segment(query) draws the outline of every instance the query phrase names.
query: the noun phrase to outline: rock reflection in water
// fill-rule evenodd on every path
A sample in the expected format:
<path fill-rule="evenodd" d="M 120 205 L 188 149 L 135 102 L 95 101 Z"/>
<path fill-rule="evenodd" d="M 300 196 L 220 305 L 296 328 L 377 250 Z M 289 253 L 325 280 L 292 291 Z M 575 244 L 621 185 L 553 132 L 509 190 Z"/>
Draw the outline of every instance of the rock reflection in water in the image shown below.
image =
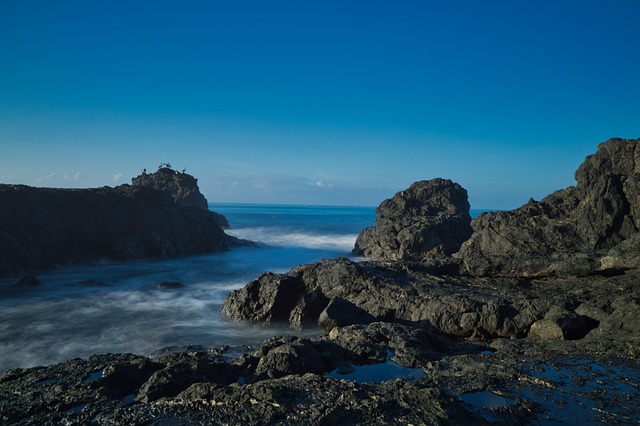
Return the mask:
<path fill-rule="evenodd" d="M 398 379 L 405 379 L 410 378 L 417 379 L 425 376 L 424 371 L 420 368 L 411 368 L 405 367 L 391 360 L 392 352 L 387 351 L 387 360 L 383 363 L 369 365 L 355 366 L 345 370 L 339 368 L 327 374 L 328 376 L 339 379 L 352 380 L 359 383 L 370 382 L 380 382 Z"/>

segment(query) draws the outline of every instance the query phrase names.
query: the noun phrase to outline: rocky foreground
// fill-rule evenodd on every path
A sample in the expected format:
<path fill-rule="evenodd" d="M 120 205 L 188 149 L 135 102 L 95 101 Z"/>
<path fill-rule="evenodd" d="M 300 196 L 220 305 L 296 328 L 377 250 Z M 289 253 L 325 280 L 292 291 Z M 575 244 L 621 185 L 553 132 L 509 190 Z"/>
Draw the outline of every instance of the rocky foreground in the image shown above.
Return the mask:
<path fill-rule="evenodd" d="M 315 338 L 273 337 L 257 348 L 188 348 L 151 357 L 128 355 L 100 355 L 50 366 L 7 371 L 0 379 L 0 422 L 4 424 L 418 424 L 639 424 L 640 416 L 640 140 L 613 139 L 606 142 L 576 171 L 577 185 L 512 211 L 484 214 L 471 221 L 465 190 L 455 183 L 441 179 L 416 183 L 380 205 L 375 225 L 360 235 L 354 251 L 372 258 L 362 263 L 343 258 L 299 266 L 284 274 L 265 273 L 227 297 L 222 314 L 231 320 L 289 324 L 296 329 L 321 326 L 325 333 Z"/>
<path fill-rule="evenodd" d="M 223 228 L 229 225 L 223 216 L 208 210 L 207 201 L 198 189 L 197 180 L 191 176 L 163 166 L 155 173 L 144 173 L 132 180 L 132 185 L 86 189 L 59 189 L 0 184 L 0 277 L 47 269 L 63 264 L 88 262 L 103 258 L 115 260 L 174 257 L 227 250 L 244 242 L 223 233 Z"/>

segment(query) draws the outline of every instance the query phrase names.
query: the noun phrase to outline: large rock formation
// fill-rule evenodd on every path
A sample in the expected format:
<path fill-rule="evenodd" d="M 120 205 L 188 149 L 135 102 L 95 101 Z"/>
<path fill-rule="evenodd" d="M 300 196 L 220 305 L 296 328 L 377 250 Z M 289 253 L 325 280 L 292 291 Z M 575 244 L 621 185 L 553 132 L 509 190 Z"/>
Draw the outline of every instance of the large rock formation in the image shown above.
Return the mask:
<path fill-rule="evenodd" d="M 432 276 L 433 271 L 418 263 L 376 262 L 356 263 L 343 258 L 297 267 L 285 274 L 263 274 L 242 288 L 229 293 L 222 308 L 222 314 L 228 319 L 272 323 L 288 323 L 295 328 L 321 325 L 328 332 L 332 327 L 381 321 L 420 324 L 447 335 L 462 337 L 522 337 L 527 335 L 532 324 L 543 319 L 557 306 L 573 315 L 576 308 L 585 303 L 603 303 L 603 294 L 598 285 L 608 288 L 618 288 L 595 277 L 591 281 L 559 280 L 553 285 L 536 285 L 532 282 L 509 278 L 492 278 L 491 282 L 481 278 Z M 580 330 L 586 334 L 596 323 L 588 323 Z M 582 293 L 575 295 L 572 289 L 581 286 Z"/>
<path fill-rule="evenodd" d="M 403 260 L 423 260 L 450 255 L 458 250 L 460 246 L 471 234 L 469 206 L 466 190 L 451 180 L 437 179 L 413 183 L 407 190 L 399 192 L 393 197 L 381 203 L 376 212 L 376 221 L 373 227 L 365 228 L 359 235 L 355 244 L 354 254 L 376 259 Z"/>
<path fill-rule="evenodd" d="M 152 188 L 162 192 L 166 198 L 179 206 L 187 206 L 198 207 L 208 211 L 208 204 L 206 199 L 197 186 L 197 179 L 187 173 L 174 170 L 169 166 L 162 166 L 154 173 L 147 173 L 146 170 L 138 176 L 132 179 L 132 185 L 136 187 L 141 187 Z M 212 212 L 215 216 L 220 227 L 224 229 L 229 228 L 229 223 L 225 217 L 215 212 Z"/>
<path fill-rule="evenodd" d="M 91 189 L 62 189 L 38 188 L 21 185 L 0 185 L 0 276 L 53 267 L 60 264 L 88 261 L 103 258 L 119 260 L 153 257 L 173 257 L 226 250 L 240 243 L 236 238 L 226 235 L 219 225 L 219 216 L 199 206 L 181 205 L 167 188 L 160 190 L 143 185 L 144 179 L 135 178 L 137 185 L 123 185 L 113 188 L 107 187 Z M 195 184 L 195 179 L 182 174 L 175 189 L 178 194 L 191 194 L 192 199 L 202 197 Z M 160 170 L 158 174 L 148 175 L 157 182 L 157 177 L 163 177 L 167 172 Z"/>
<path fill-rule="evenodd" d="M 132 185 L 137 188 L 137 186 L 156 189 L 172 200 L 176 205 L 183 206 L 190 206 L 199 207 L 203 209 L 208 209 L 207 201 L 205 197 L 201 194 L 197 185 L 197 179 L 190 175 L 183 172 L 181 173 L 168 166 L 163 165 L 154 173 L 147 173 L 146 170 L 137 177 L 132 178 Z"/>
<path fill-rule="evenodd" d="M 600 144 L 597 152 L 587 158 L 574 174 L 578 185 L 554 193 L 537 202 L 533 200 L 516 210 L 483 214 L 472 220 L 473 234 L 456 255 L 463 263 L 465 272 L 474 275 L 514 275 L 531 276 L 554 275 L 583 275 L 592 273 L 613 274 L 629 268 L 640 268 L 640 140 L 612 139 Z"/>

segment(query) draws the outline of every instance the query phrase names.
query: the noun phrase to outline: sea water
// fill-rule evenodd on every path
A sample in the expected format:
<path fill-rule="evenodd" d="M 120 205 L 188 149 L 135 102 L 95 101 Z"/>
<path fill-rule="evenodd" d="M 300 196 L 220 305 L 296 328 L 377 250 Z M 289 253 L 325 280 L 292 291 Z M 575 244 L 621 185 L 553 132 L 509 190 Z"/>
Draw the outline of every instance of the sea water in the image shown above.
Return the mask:
<path fill-rule="evenodd" d="M 167 260 L 124 262 L 102 262 L 90 265 L 60 267 L 54 271 L 37 275 L 41 285 L 25 288 L 15 287 L 18 276 L 0 281 L 0 372 L 13 368 L 52 364 L 68 359 L 102 353 L 131 353 L 147 355 L 170 346 L 179 347 L 190 345 L 209 347 L 224 345 L 255 345 L 271 335 L 291 334 L 295 331 L 283 326 L 251 325 L 226 321 L 219 314 L 227 292 L 241 287 L 263 272 L 285 272 L 298 265 L 341 256 L 349 257 L 356 238 L 361 229 L 374 223 L 376 210 L 372 207 L 349 207 L 219 204 L 211 204 L 210 209 L 225 215 L 231 225 L 228 234 L 257 242 L 259 246 L 233 249 L 227 252 Z M 176 282 L 184 284 L 178 287 L 160 287 L 161 282 Z M 320 330 L 307 330 L 311 334 L 317 334 Z"/>
<path fill-rule="evenodd" d="M 41 285 L 25 288 L 15 287 L 18 276 L 0 281 L 0 372 L 13 368 L 52 364 L 71 358 L 103 353 L 130 353 L 148 355 L 168 347 L 201 346 L 205 347 L 255 345 L 270 336 L 295 333 L 299 335 L 320 333 L 319 328 L 300 333 L 283 326 L 252 325 L 227 321 L 221 318 L 220 311 L 225 297 L 231 290 L 240 288 L 263 272 L 285 272 L 297 265 L 343 256 L 350 257 L 358 232 L 375 222 L 375 207 L 349 207 L 233 204 L 211 204 L 210 209 L 225 215 L 231 225 L 228 234 L 257 242 L 259 246 L 233 249 L 227 252 L 167 260 L 124 262 L 102 262 L 90 265 L 60 267 L 49 273 L 38 274 Z M 178 282 L 183 286 L 158 286 L 164 282 Z"/>

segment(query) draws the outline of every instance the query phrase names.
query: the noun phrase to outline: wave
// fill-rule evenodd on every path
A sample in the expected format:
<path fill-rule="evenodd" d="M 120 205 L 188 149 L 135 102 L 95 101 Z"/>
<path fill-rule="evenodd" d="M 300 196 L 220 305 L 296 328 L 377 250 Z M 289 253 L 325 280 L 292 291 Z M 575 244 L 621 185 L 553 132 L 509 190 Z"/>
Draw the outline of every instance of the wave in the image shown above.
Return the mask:
<path fill-rule="evenodd" d="M 240 238 L 250 240 L 272 246 L 281 247 L 296 247 L 314 249 L 324 249 L 350 252 L 353 248 L 358 234 L 317 234 L 296 230 L 288 230 L 284 228 L 270 227 L 254 227 L 250 228 L 231 229 L 224 231 L 231 235 Z"/>

